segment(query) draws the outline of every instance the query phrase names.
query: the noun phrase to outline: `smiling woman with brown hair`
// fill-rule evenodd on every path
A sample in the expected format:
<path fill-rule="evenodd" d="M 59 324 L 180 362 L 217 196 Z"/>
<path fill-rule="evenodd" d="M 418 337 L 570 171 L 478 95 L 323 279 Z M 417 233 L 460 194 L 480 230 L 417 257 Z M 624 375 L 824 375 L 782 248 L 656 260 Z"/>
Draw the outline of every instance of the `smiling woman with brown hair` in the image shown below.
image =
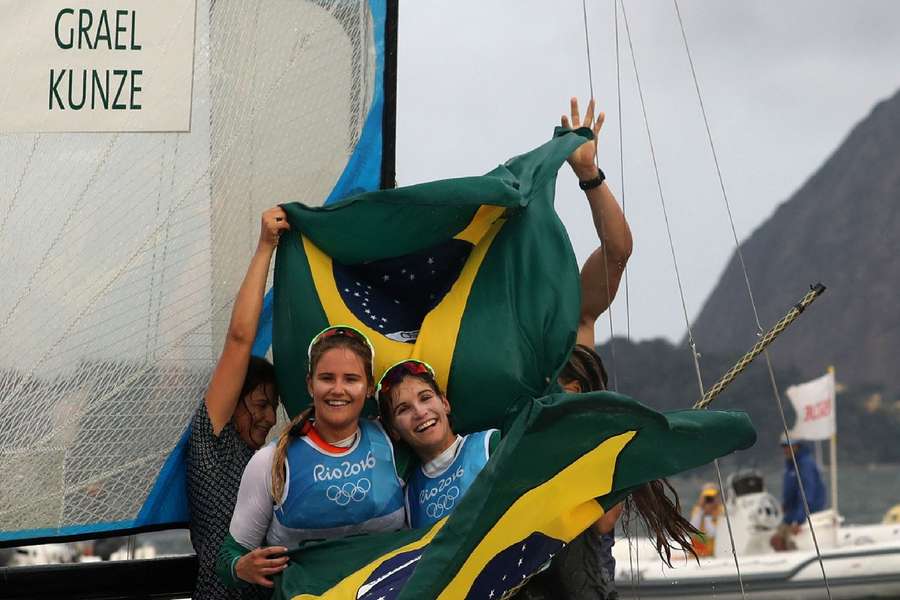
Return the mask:
<path fill-rule="evenodd" d="M 437 383 L 432 366 L 418 360 L 406 360 L 389 368 L 381 378 L 378 388 L 379 407 L 382 420 L 392 437 L 408 444 L 422 462 L 409 474 L 404 496 L 408 523 L 413 528 L 428 527 L 449 514 L 457 501 L 463 495 L 487 462 L 500 437 L 500 433 L 496 428 L 461 436 L 455 433 L 450 423 L 450 404 Z"/>

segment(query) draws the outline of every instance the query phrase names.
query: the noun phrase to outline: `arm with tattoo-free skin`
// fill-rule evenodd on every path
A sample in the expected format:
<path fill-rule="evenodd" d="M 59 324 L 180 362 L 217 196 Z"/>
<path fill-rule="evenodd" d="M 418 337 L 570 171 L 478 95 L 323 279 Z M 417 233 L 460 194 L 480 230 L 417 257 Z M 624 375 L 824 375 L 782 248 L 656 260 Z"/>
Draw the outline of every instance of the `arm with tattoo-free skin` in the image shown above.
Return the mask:
<path fill-rule="evenodd" d="M 633 241 L 631 232 L 623 212 L 606 181 L 584 192 L 590 208 L 593 221 L 601 246 L 593 251 L 581 270 L 581 312 L 577 332 L 576 343 L 595 348 L 595 324 L 600 315 L 608 309 L 615 296 L 627 262 L 633 248 Z M 570 99 L 570 116 L 562 115 L 561 125 L 568 128 L 589 127 L 593 132 L 594 140 L 583 144 L 568 157 L 568 162 L 579 181 L 590 181 L 599 175 L 596 159 L 599 134 L 605 119 L 605 114 L 601 112 L 595 117 L 595 103 L 592 98 L 582 119 L 576 97 Z M 624 505 L 620 503 L 605 513 L 592 527 L 600 534 L 612 533 Z"/>
<path fill-rule="evenodd" d="M 591 347 L 595 345 L 594 325 L 600 315 L 608 309 L 615 296 L 627 262 L 633 248 L 632 234 L 621 208 L 605 180 L 601 185 L 585 191 L 594 224 L 601 246 L 593 252 L 583 266 L 581 274 L 582 302 L 576 342 Z M 598 176 L 598 168 L 596 164 L 597 140 L 606 116 L 601 112 L 594 118 L 595 104 L 593 98 L 589 103 L 583 119 L 580 114 L 577 99 L 573 97 L 570 102 L 570 116 L 562 115 L 561 120 L 562 126 L 568 128 L 589 127 L 594 135 L 594 140 L 583 144 L 568 157 L 569 164 L 580 181 L 588 181 Z"/>
<path fill-rule="evenodd" d="M 269 266 L 281 233 L 289 228 L 284 211 L 278 206 L 263 212 L 261 219 L 261 229 L 257 248 L 235 300 L 224 347 L 209 384 L 205 399 L 207 409 L 214 434 L 218 436 L 231 419 L 235 411 L 246 374 L 262 308 Z"/>

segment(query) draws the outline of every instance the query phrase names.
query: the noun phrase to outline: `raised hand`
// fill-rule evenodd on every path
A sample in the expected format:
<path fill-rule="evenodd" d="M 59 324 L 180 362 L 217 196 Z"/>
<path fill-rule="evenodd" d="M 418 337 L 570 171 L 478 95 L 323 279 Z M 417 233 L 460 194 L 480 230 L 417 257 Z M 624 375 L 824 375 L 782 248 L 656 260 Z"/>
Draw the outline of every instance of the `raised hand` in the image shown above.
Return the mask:
<path fill-rule="evenodd" d="M 284 210 L 281 207 L 277 206 L 267 210 L 262 214 L 261 221 L 261 227 L 258 247 L 266 249 L 274 249 L 278 244 L 282 232 L 290 229 Z"/>
<path fill-rule="evenodd" d="M 595 105 L 594 99 L 590 100 L 583 120 L 581 119 L 577 97 L 572 97 L 570 101 L 570 109 L 571 117 L 562 114 L 561 121 L 562 127 L 571 128 L 587 127 L 592 130 L 595 140 L 584 143 L 580 146 L 569 156 L 567 160 L 579 180 L 589 180 L 596 176 L 597 170 L 595 159 L 597 148 L 597 140 L 605 118 L 605 113 L 601 112 L 594 119 Z"/>
<path fill-rule="evenodd" d="M 240 579 L 255 584 L 270 588 L 275 587 L 270 577 L 280 573 L 286 569 L 289 556 L 278 556 L 287 552 L 287 548 L 278 546 L 258 548 L 241 557 L 235 565 L 235 572 Z"/>

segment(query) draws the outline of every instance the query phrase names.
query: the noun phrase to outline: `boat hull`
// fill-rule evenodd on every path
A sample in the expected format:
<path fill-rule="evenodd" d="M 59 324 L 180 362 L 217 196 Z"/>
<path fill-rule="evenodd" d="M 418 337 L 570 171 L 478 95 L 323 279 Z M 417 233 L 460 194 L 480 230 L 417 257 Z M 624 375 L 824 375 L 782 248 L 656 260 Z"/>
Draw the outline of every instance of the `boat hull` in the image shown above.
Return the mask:
<path fill-rule="evenodd" d="M 657 557 L 644 553 L 644 563 L 634 571 L 636 577 L 633 583 L 628 557 L 618 556 L 617 585 L 622 598 L 695 598 L 740 599 L 742 595 L 733 560 L 720 558 L 702 559 L 699 563 L 679 560 L 671 569 L 662 565 Z M 900 598 L 900 543 L 871 544 L 864 548 L 837 548 L 823 551 L 822 559 L 833 599 Z M 744 589 L 748 597 L 801 600 L 825 597 L 825 586 L 820 565 L 814 552 L 797 551 L 740 558 Z"/>

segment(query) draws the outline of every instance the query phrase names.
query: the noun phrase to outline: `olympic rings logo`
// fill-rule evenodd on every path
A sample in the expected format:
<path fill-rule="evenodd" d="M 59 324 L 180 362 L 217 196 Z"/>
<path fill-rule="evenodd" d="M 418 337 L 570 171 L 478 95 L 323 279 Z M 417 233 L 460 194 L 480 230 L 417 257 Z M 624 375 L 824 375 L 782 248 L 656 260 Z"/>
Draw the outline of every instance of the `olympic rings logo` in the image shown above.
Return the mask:
<path fill-rule="evenodd" d="M 367 478 L 362 478 L 355 482 L 348 482 L 341 485 L 332 485 L 327 488 L 326 493 L 326 498 L 340 506 L 345 506 L 351 502 L 361 502 L 366 498 L 372 486 L 371 481 Z"/>
<path fill-rule="evenodd" d="M 430 502 L 426 508 L 426 512 L 427 516 L 434 519 L 438 519 L 442 517 L 453 509 L 455 504 L 455 500 L 460 496 L 460 489 L 456 486 L 452 486 L 446 490 L 446 494 L 440 495 L 434 502 Z"/>

